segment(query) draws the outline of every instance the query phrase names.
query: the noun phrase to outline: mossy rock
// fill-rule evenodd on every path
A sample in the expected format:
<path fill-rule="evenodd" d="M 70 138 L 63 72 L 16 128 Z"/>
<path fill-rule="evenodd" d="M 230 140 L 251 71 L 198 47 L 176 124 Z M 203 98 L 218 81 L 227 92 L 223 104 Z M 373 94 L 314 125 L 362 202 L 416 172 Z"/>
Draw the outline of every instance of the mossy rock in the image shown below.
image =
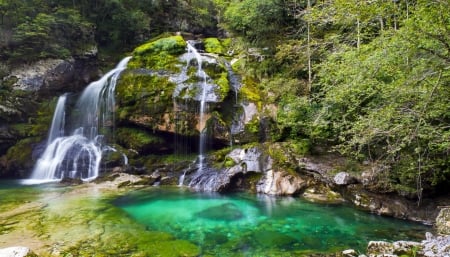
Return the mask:
<path fill-rule="evenodd" d="M 170 126 L 167 124 L 167 115 L 172 113 L 173 103 L 172 94 L 176 85 L 169 81 L 167 77 L 162 77 L 157 75 L 145 74 L 130 72 L 125 72 L 121 78 L 116 88 L 116 93 L 118 106 L 117 110 L 119 121 L 130 122 L 153 129 L 159 126 Z"/>
<path fill-rule="evenodd" d="M 261 109 L 262 105 L 261 93 L 258 89 L 258 86 L 256 81 L 250 77 L 249 78 L 248 76 L 243 78 L 243 82 L 242 86 L 240 90 L 240 96 L 243 100 L 253 102 L 258 106 L 258 109 Z"/>
<path fill-rule="evenodd" d="M 139 101 L 142 99 L 146 99 L 150 98 L 153 103 L 160 102 L 171 102 L 172 98 L 172 93 L 175 87 L 175 84 L 169 81 L 167 77 L 160 76 L 151 74 L 141 73 L 130 71 L 128 71 L 123 73 L 116 87 L 116 92 L 117 100 L 121 104 L 127 105 L 128 104 Z"/>
<path fill-rule="evenodd" d="M 205 51 L 209 53 L 219 54 L 220 55 L 225 53 L 225 50 L 218 38 L 205 38 L 204 41 Z"/>
<path fill-rule="evenodd" d="M 219 91 L 215 93 L 219 96 L 220 96 L 220 101 L 223 101 L 226 97 L 228 94 L 230 90 L 230 84 L 228 78 L 228 73 L 224 72 L 222 72 L 221 74 L 220 72 L 220 77 L 216 79 L 215 78 L 215 82 L 218 86 Z"/>
<path fill-rule="evenodd" d="M 128 68 L 134 69 L 139 68 L 145 68 L 155 70 L 173 70 L 177 71 L 179 62 L 177 56 L 185 52 L 186 50 L 186 43 L 182 36 L 176 35 L 178 36 L 171 36 L 154 40 L 139 46 L 133 51 L 133 57 L 128 64 Z"/>
<path fill-rule="evenodd" d="M 151 134 L 144 130 L 135 128 L 129 128 L 123 127 L 118 129 L 117 129 L 116 133 L 118 142 L 122 145 L 128 148 L 135 150 L 140 153 L 147 151 L 153 147 L 160 145 L 164 145 L 165 141 L 161 138 L 157 136 Z"/>
<path fill-rule="evenodd" d="M 186 47 L 186 43 L 182 36 L 178 35 L 174 36 L 171 36 L 158 39 L 149 42 L 137 47 L 133 53 L 136 55 L 142 55 L 152 53 L 165 51 L 173 55 L 177 55 L 185 52 Z"/>
<path fill-rule="evenodd" d="M 28 137 L 30 138 L 23 139 L 19 141 L 7 151 L 6 157 L 8 164 L 9 169 L 23 169 L 27 170 L 33 167 L 34 163 L 32 157 L 32 153 L 33 145 L 39 143 L 41 138 L 35 137 Z"/>

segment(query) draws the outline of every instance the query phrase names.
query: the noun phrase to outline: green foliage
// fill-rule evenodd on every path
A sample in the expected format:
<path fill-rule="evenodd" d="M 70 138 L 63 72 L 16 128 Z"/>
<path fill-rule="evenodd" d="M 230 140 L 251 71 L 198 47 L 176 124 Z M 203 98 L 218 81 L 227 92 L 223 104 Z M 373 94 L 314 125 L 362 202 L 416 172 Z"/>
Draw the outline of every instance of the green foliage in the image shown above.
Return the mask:
<path fill-rule="evenodd" d="M 76 11 L 68 9 L 61 9 L 51 14 L 39 13 L 36 17 L 17 26 L 12 37 L 13 45 L 10 55 L 10 59 L 15 62 L 22 61 L 32 61 L 44 58 L 65 58 L 70 55 L 79 54 L 95 45 L 92 35 L 92 24 L 85 21 Z"/>
<path fill-rule="evenodd" d="M 230 3 L 224 14 L 224 19 L 226 28 L 245 38 L 251 42 L 262 44 L 272 40 L 278 36 L 283 29 L 286 23 L 287 16 L 285 16 L 281 1 L 277 0 L 249 0 L 239 1 L 235 0 Z"/>
<path fill-rule="evenodd" d="M 443 8 L 448 8 L 448 4 L 426 5 L 419 2 L 414 14 L 401 29 L 384 33 L 369 44 L 361 45 L 359 49 L 349 48 L 333 54 L 321 65 L 319 74 L 320 80 L 318 86 L 323 93 L 321 116 L 323 123 L 328 124 L 331 134 L 338 143 L 336 149 L 343 153 L 357 158 L 380 162 L 390 168 L 388 188 L 395 189 L 399 191 L 416 192 L 420 198 L 422 190 L 426 190 L 449 181 L 450 173 L 448 166 L 449 134 L 448 127 L 450 116 L 448 111 L 450 91 L 446 86 L 450 81 L 450 73 L 447 68 L 450 63 L 450 50 L 443 42 L 450 42 L 450 38 L 441 35 L 448 27 L 449 14 L 442 12 Z"/>

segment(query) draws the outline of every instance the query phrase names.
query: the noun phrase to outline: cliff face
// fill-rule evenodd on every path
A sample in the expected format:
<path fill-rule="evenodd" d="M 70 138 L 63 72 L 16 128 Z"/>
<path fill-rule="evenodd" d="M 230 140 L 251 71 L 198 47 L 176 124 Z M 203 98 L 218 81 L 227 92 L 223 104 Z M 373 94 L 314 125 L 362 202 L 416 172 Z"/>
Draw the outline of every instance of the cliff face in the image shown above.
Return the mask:
<path fill-rule="evenodd" d="M 45 139 L 52 118 L 56 97 L 64 93 L 78 93 L 91 81 L 99 76 L 96 50 L 80 56 L 72 57 L 66 60 L 58 59 L 48 59 L 10 68 L 6 71 L 0 81 L 0 176 L 13 177 L 22 177 L 27 176 L 36 159 L 33 155 L 33 149 L 39 146 L 39 142 Z"/>

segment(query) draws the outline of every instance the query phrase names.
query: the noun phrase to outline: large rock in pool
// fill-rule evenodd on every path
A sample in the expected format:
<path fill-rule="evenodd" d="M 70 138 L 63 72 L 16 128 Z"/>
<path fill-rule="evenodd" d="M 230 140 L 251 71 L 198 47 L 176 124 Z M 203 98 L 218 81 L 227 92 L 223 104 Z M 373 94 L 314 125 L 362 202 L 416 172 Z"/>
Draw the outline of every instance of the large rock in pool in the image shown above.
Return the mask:
<path fill-rule="evenodd" d="M 231 203 L 225 203 L 221 205 L 208 208 L 195 214 L 198 217 L 211 220 L 233 221 L 238 220 L 244 217 L 244 215 L 235 204 Z"/>

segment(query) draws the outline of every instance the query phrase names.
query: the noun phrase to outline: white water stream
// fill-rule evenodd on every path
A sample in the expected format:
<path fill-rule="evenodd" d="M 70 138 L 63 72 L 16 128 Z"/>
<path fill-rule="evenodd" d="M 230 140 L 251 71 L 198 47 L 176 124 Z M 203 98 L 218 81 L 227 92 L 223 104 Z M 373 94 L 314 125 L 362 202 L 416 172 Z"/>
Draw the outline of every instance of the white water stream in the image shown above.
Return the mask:
<path fill-rule="evenodd" d="M 64 131 L 65 123 L 65 106 L 66 96 L 64 95 L 59 98 L 53 119 L 46 148 L 36 164 L 31 177 L 26 183 L 42 183 L 50 181 L 60 180 L 64 178 L 77 178 L 87 181 L 94 179 L 99 175 L 100 164 L 103 152 L 107 151 L 111 151 L 111 147 L 106 145 L 104 141 L 104 136 L 98 132 L 108 127 L 114 126 L 114 90 L 121 72 L 125 69 L 127 64 L 131 57 L 126 57 L 114 68 L 97 81 L 93 82 L 86 87 L 75 106 L 75 111 L 72 118 L 73 132 L 69 135 L 65 135 Z"/>

